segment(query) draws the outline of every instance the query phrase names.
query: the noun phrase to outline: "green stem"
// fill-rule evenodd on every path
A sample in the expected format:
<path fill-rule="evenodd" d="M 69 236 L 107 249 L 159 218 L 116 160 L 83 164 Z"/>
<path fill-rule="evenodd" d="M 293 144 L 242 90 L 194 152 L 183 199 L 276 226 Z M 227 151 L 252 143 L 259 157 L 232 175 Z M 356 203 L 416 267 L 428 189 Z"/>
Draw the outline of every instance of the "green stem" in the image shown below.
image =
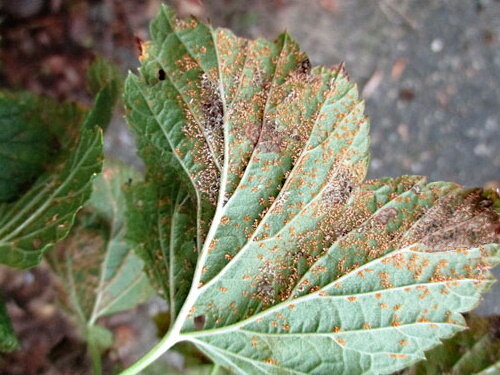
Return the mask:
<path fill-rule="evenodd" d="M 102 375 L 102 367 L 100 350 L 99 350 L 98 346 L 94 340 L 91 336 L 92 335 L 88 335 L 87 338 L 87 344 L 89 356 L 91 360 L 93 375 Z"/>
<path fill-rule="evenodd" d="M 218 364 L 214 364 L 210 373 L 210 375 L 216 375 L 218 373 L 220 366 Z"/>
<path fill-rule="evenodd" d="M 120 373 L 119 375 L 135 375 L 147 367 L 178 342 L 181 340 L 176 329 L 171 329 L 164 337 L 141 358 L 129 367 Z"/>

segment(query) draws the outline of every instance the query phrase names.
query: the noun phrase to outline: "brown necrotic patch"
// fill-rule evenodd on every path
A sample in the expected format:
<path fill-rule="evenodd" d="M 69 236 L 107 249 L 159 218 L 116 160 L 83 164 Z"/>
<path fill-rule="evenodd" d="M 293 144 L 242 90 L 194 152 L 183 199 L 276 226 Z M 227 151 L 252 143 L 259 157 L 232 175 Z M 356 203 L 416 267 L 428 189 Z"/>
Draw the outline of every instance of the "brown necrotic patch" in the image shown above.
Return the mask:
<path fill-rule="evenodd" d="M 224 108 L 220 92 L 217 83 L 213 80 L 204 72 L 201 76 L 201 95 L 202 97 L 201 104 L 204 117 L 204 121 L 203 125 L 205 137 L 217 154 L 219 163 L 222 164 L 223 160 L 222 159 L 224 144 L 224 135 L 223 131 L 224 121 Z"/>
<path fill-rule="evenodd" d="M 259 272 L 254 278 L 251 286 L 255 288 L 252 297 L 261 301 L 265 308 L 271 305 L 287 300 L 291 296 L 293 291 L 301 277 L 314 265 L 320 256 L 325 252 L 317 249 L 318 242 L 317 238 L 299 235 L 297 246 L 294 250 L 287 251 L 283 256 L 279 256 L 272 260 L 265 260 L 264 265 L 259 268 Z M 327 268 L 319 266 L 315 268 L 317 272 L 326 272 Z M 311 293 L 316 290 L 311 289 Z"/>
<path fill-rule="evenodd" d="M 383 225 L 387 225 L 389 221 L 394 218 L 398 216 L 398 211 L 396 208 L 392 207 L 388 207 L 381 210 L 374 215 L 374 221 Z"/>
<path fill-rule="evenodd" d="M 258 141 L 259 145 L 259 149 L 264 152 L 280 153 L 281 152 L 284 139 L 284 135 L 279 131 L 278 124 L 273 120 L 269 119 L 265 119 L 264 126 L 262 131 L 260 140 Z"/>
<path fill-rule="evenodd" d="M 245 128 L 245 137 L 255 146 L 257 143 L 259 139 L 261 131 L 262 128 L 260 124 L 253 122 L 249 122 Z"/>
<path fill-rule="evenodd" d="M 447 250 L 460 247 L 474 247 L 490 243 L 500 242 L 500 234 L 498 230 L 500 226 L 500 217 L 493 204 L 493 200 L 485 195 L 482 189 L 474 189 L 463 191 L 458 194 L 451 194 L 440 199 L 417 223 L 405 239 L 403 245 L 419 242 L 431 247 L 435 251 Z"/>
<path fill-rule="evenodd" d="M 324 200 L 331 210 L 331 205 L 343 205 L 351 195 L 354 189 L 355 185 L 353 181 L 350 172 L 346 169 L 342 168 L 338 170 L 330 180 L 324 192 Z"/>

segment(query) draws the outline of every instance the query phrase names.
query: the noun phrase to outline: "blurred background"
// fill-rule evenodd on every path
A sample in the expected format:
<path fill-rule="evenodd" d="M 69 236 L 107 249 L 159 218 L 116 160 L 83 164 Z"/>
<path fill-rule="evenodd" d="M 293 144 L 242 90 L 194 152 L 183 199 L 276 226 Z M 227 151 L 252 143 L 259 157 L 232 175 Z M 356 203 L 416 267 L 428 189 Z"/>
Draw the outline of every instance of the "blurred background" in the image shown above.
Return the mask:
<path fill-rule="evenodd" d="M 174 6 L 181 15 L 193 14 L 216 25 L 230 28 L 240 36 L 274 38 L 283 30 L 288 30 L 310 57 L 313 64 L 333 65 L 345 60 L 347 70 L 366 101 L 366 113 L 371 118 L 372 156 L 369 178 L 406 174 L 423 174 L 434 180 L 450 180 L 469 186 L 500 187 L 500 0 L 490 0 L 173 0 L 164 2 Z M 148 40 L 148 22 L 157 13 L 161 0 L 0 0 L 0 87 L 25 89 L 59 98 L 89 102 L 84 83 L 86 68 L 96 52 L 118 64 L 124 73 L 137 67 L 137 39 Z M 30 358 L 21 354 L 0 364 L 1 374 L 72 374 L 71 363 L 83 360 L 81 345 L 71 332 L 71 326 L 53 305 L 53 292 L 46 286 L 51 283 L 43 268 L 24 272 L 0 272 L 0 285 L 9 304 L 9 312 Z M 127 363 L 150 345 L 156 330 L 147 317 L 162 308 L 155 303 L 139 308 L 132 317 L 119 315 L 108 322 L 117 336 L 117 355 Z M 134 152 L 134 143 L 119 112 L 109 130 L 106 147 L 109 154 L 139 164 Z M 500 314 L 500 290 L 498 286 L 477 310 L 484 315 Z M 60 343 L 76 346 L 71 357 L 56 357 Z M 50 353 L 59 361 L 57 366 L 46 361 Z"/>

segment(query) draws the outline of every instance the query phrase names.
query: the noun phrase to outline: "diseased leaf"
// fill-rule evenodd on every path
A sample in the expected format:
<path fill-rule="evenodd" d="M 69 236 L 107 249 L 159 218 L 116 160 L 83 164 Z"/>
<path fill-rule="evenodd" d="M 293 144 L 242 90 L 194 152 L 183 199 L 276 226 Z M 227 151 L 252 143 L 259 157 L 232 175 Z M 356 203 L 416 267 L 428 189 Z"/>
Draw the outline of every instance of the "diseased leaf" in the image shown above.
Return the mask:
<path fill-rule="evenodd" d="M 186 190 L 180 189 L 174 178 L 171 184 L 157 185 L 153 183 L 145 183 L 135 185 L 128 197 L 131 205 L 136 205 L 136 211 L 131 207 L 129 221 L 128 238 L 138 244 L 136 251 L 149 267 L 147 272 L 159 293 L 169 302 L 170 320 L 174 320 L 181 307 L 190 288 L 197 257 L 195 241 L 196 231 L 194 216 L 192 214 L 195 210 L 194 206 L 187 196 Z M 143 236 L 148 233 L 147 237 Z"/>
<path fill-rule="evenodd" d="M 0 352 L 9 352 L 18 348 L 19 347 L 19 343 L 16 336 L 14 332 L 9 318 L 7 314 L 6 307 L 3 300 L 0 298 Z"/>
<path fill-rule="evenodd" d="M 363 182 L 368 164 L 368 124 L 355 86 L 350 82 L 342 66 L 312 68 L 307 57 L 286 33 L 274 42 L 242 39 L 223 29 L 214 29 L 192 18 L 179 21 L 169 7 L 163 7 L 151 27 L 152 41 L 144 44 L 140 75 L 129 75 L 125 88 L 129 122 L 137 135 L 139 152 L 148 167 L 146 182 L 129 188 L 128 197 L 130 239 L 138 244 L 150 276 L 173 304 L 175 320 L 163 341 L 127 374 L 136 373 L 176 341 L 190 341 L 217 363 L 239 374 L 373 374 L 397 371 L 423 358 L 423 352 L 465 327 L 461 314 L 477 305 L 480 293 L 493 282 L 488 269 L 498 261 L 499 219 L 492 200 L 479 189 L 465 190 L 456 184 L 444 182 L 427 183 L 424 177 L 408 176 Z"/>
<path fill-rule="evenodd" d="M 41 175 L 33 186 L 18 200 L 10 204 L 0 204 L 0 263 L 17 268 L 27 268 L 37 265 L 40 261 L 43 253 L 56 242 L 66 236 L 73 222 L 75 214 L 88 198 L 91 192 L 91 179 L 101 170 L 102 150 L 102 132 L 96 128 L 82 131 L 78 140 L 74 146 L 52 170 Z"/>
<path fill-rule="evenodd" d="M 405 371 L 405 374 L 412 375 L 423 375 L 446 374 L 460 375 L 483 374 L 497 374 L 500 370 L 500 348 L 499 317 L 482 318 L 474 315 L 468 315 L 466 319 L 469 329 L 459 333 L 452 338 L 444 341 L 442 346 L 439 346 L 426 353 L 426 361 L 422 361 Z"/>
<path fill-rule="evenodd" d="M 103 171 L 94 181 L 94 189 L 88 203 L 78 217 L 77 223 L 66 240 L 59 243 L 54 251 L 48 254 L 50 264 L 62 281 L 61 296 L 67 306 L 79 319 L 80 324 L 84 326 L 93 326 L 100 317 L 122 311 L 133 307 L 151 296 L 151 290 L 146 276 L 142 271 L 143 263 L 124 240 L 124 198 L 120 188 L 131 179 L 141 179 L 137 171 L 119 164 L 107 162 Z"/>

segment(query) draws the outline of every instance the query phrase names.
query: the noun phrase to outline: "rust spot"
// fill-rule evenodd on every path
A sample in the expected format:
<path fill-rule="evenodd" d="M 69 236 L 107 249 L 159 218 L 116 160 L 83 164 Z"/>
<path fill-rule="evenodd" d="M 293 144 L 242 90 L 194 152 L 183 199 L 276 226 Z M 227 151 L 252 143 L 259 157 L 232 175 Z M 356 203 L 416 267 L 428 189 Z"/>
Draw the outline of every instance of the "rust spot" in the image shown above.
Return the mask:
<path fill-rule="evenodd" d="M 279 363 L 276 360 L 272 359 L 268 359 L 264 360 L 265 363 L 273 365 L 277 365 Z"/>
<path fill-rule="evenodd" d="M 394 314 L 392 318 L 391 325 L 395 327 L 398 326 L 402 325 L 401 324 L 400 320 L 398 315 Z"/>
<path fill-rule="evenodd" d="M 398 353 L 390 353 L 389 356 L 393 358 L 406 358 L 407 356 L 406 354 Z"/>

